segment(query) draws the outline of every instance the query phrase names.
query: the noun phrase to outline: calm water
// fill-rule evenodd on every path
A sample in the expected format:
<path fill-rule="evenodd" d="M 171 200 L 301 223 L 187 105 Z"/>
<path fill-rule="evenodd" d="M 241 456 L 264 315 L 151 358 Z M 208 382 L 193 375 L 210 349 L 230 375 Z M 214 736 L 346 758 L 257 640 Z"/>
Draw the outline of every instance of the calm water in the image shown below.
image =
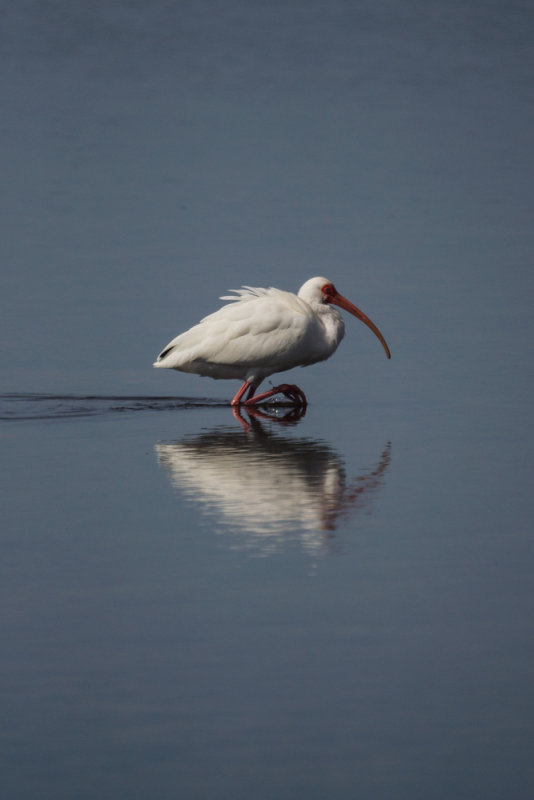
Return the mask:
<path fill-rule="evenodd" d="M 533 82 L 530 57 L 534 17 L 529 3 L 367 2 L 224 3 L 42 3 L 28 1 L 4 8 L 0 37 L 2 217 L 0 392 L 2 721 L 1 774 L 6 797 L 27 800 L 119 798 L 465 798 L 529 800 L 534 791 L 534 737 L 533 354 Z M 238 386 L 150 368 L 155 356 L 168 340 L 217 306 L 219 295 L 244 283 L 294 289 L 317 273 L 328 276 L 380 326 L 393 352 L 390 363 L 367 328 L 348 318 L 346 338 L 331 362 L 287 375 L 303 387 L 311 403 L 303 417 L 280 405 L 257 417 L 233 414 L 227 404 Z"/>

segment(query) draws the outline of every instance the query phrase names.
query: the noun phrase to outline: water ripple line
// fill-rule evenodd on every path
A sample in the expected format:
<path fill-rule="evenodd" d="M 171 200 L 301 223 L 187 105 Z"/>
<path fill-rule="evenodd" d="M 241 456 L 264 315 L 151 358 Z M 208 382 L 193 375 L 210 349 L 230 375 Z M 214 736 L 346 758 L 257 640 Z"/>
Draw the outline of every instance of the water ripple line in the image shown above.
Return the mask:
<path fill-rule="evenodd" d="M 201 408 L 215 408 L 227 405 L 227 402 L 209 398 L 199 398 L 168 396 L 159 397 L 153 396 L 55 394 L 38 393 L 0 393 L 0 421 L 17 421 L 80 418 L 127 412 L 182 410 Z"/>

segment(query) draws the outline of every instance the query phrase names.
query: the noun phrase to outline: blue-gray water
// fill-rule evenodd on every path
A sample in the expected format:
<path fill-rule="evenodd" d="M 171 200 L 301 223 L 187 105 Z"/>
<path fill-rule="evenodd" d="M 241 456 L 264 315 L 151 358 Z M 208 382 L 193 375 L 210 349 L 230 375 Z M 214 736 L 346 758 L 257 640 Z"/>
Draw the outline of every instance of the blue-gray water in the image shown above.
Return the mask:
<path fill-rule="evenodd" d="M 2 272 L 0 298 L 1 575 L 2 790 L 9 799 L 192 798 L 465 798 L 526 800 L 533 796 L 534 683 L 533 382 L 533 12 L 528 2 L 325 2 L 39 3 L 4 4 L 0 29 Z M 346 339 L 330 362 L 286 375 L 305 390 L 311 405 L 300 418 L 284 406 L 268 412 L 271 418 L 236 416 L 226 405 L 238 386 L 150 368 L 166 342 L 219 305 L 218 296 L 243 284 L 296 289 L 312 275 L 325 275 L 380 326 L 392 351 L 391 363 L 367 328 L 348 317 Z"/>

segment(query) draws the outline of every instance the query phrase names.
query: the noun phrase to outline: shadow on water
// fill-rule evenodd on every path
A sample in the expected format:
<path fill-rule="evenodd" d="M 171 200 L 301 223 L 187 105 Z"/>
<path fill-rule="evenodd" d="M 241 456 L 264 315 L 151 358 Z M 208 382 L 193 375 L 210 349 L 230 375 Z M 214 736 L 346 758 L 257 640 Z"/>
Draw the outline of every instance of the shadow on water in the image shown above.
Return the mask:
<path fill-rule="evenodd" d="M 203 398 L 136 396 L 118 396 L 40 394 L 28 393 L 0 394 L 0 420 L 11 421 L 59 419 L 89 417 L 117 413 L 145 411 L 162 411 L 227 406 L 229 402 Z"/>
<path fill-rule="evenodd" d="M 280 550 L 291 539 L 297 539 L 311 555 L 333 546 L 333 532 L 341 521 L 369 508 L 370 502 L 381 488 L 390 462 L 391 444 L 387 443 L 373 467 L 348 480 L 342 457 L 324 441 L 284 434 L 282 428 L 267 430 L 256 416 L 252 416 L 246 432 L 220 427 L 174 441 L 156 443 L 155 448 L 159 465 L 168 472 L 172 485 L 188 500 L 197 504 L 210 519 L 217 520 L 217 530 L 229 535 L 228 544 L 235 549 L 247 550 L 256 555 L 269 555 Z"/>

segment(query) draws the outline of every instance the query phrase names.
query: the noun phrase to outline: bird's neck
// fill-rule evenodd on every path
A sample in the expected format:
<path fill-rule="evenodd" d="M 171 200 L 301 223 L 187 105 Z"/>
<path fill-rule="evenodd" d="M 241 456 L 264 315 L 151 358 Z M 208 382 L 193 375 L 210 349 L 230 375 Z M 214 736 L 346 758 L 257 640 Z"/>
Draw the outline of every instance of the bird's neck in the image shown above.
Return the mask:
<path fill-rule="evenodd" d="M 331 354 L 335 351 L 343 338 L 345 331 L 344 321 L 340 313 L 336 309 L 331 306 L 322 306 L 319 316 L 324 326 L 325 338 L 331 348 Z"/>

